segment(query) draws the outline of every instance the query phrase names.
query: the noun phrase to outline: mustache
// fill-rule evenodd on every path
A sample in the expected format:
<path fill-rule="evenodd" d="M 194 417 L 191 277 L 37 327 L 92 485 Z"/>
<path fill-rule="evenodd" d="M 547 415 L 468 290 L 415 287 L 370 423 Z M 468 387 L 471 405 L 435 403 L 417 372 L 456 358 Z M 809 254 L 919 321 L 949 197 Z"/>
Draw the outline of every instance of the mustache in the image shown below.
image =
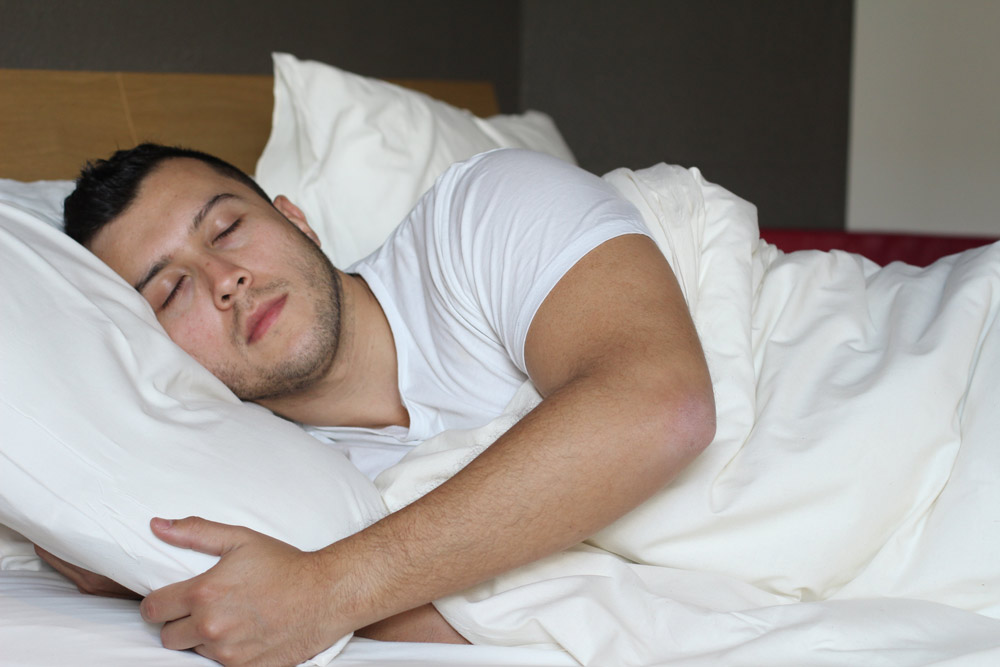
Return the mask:
<path fill-rule="evenodd" d="M 261 287 L 252 287 L 246 291 L 242 302 L 234 302 L 233 309 L 239 315 L 245 312 L 252 312 L 257 305 L 271 294 L 282 290 L 290 286 L 290 282 L 286 280 L 275 280 Z"/>
<path fill-rule="evenodd" d="M 235 326 L 231 329 L 231 337 L 234 343 L 239 343 L 241 339 L 241 332 L 245 329 L 247 320 L 253 313 L 256 307 L 270 296 L 285 289 L 290 286 L 290 282 L 286 280 L 274 280 L 260 287 L 252 287 L 246 291 L 242 300 L 233 303 L 232 309 Z"/>

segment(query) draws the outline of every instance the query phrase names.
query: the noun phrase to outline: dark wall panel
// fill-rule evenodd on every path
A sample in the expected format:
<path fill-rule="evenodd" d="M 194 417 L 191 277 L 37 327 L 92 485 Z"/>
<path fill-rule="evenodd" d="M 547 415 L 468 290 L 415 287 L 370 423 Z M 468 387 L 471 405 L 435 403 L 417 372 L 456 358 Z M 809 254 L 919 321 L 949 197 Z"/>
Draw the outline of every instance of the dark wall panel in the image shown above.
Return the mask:
<path fill-rule="evenodd" d="M 494 80 L 503 111 L 536 107 L 553 115 L 584 167 L 598 173 L 620 166 L 643 167 L 662 160 L 702 168 L 706 176 L 759 205 L 762 226 L 841 228 L 844 220 L 852 15 L 852 0 L 262 0 L 0 0 L 0 67 L 249 73 L 270 72 L 269 52 L 278 50 L 331 63 L 370 76 L 470 78 Z"/>
<path fill-rule="evenodd" d="M 542 109 L 553 115 L 584 168 L 600 173 L 619 166 L 642 167 L 661 161 L 700 167 L 707 177 L 758 205 L 762 226 L 841 228 L 844 223 L 851 40 L 853 4 L 848 0 L 624 0 L 617 2 L 578 0 L 526 0 L 522 5 L 521 106 Z"/>
<path fill-rule="evenodd" d="M 496 82 L 501 107 L 512 112 L 517 106 L 518 31 L 520 4 L 509 0 L 291 0 L 0 0 L 0 67 L 237 73 L 269 73 L 271 51 L 285 51 L 370 76 L 487 79 Z"/>

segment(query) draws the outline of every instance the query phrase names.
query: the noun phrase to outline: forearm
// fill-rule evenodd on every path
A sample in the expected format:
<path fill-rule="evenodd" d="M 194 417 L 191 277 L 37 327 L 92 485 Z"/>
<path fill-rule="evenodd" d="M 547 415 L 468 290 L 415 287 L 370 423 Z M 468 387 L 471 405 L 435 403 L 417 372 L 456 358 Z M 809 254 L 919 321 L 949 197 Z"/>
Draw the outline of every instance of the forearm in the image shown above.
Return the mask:
<path fill-rule="evenodd" d="M 430 603 L 377 622 L 356 631 L 355 635 L 365 638 L 386 641 L 419 642 L 465 644 L 470 643 L 456 631 Z"/>
<path fill-rule="evenodd" d="M 681 291 L 667 263 L 650 239 L 630 234 L 602 244 L 578 262 L 549 293 L 535 315 L 524 343 L 525 368 L 545 400 L 532 412 L 457 475 L 420 500 L 352 536 L 316 552 L 306 552 L 248 529 L 194 518 L 150 521 L 153 532 L 167 543 L 222 557 L 204 574 L 153 592 L 142 603 L 144 619 L 165 623 L 161 635 L 165 647 L 195 651 L 224 663 L 292 664 L 314 654 L 351 631 L 381 632 L 387 625 L 369 626 L 576 543 L 636 506 L 670 480 L 706 446 L 714 434 L 714 407 L 707 367 Z M 421 611 L 401 618 L 423 618 Z"/>
<path fill-rule="evenodd" d="M 457 591 L 577 543 L 641 503 L 687 465 L 707 443 L 704 422 L 711 420 L 703 400 L 693 404 L 682 391 L 664 401 L 646 400 L 632 378 L 615 379 L 600 375 L 580 378 L 557 391 L 457 475 L 427 496 L 354 536 L 327 549 L 331 565 L 342 574 L 332 580 L 352 583 L 359 601 L 355 623 L 365 624 Z M 343 576 L 345 562 L 364 570 Z"/>

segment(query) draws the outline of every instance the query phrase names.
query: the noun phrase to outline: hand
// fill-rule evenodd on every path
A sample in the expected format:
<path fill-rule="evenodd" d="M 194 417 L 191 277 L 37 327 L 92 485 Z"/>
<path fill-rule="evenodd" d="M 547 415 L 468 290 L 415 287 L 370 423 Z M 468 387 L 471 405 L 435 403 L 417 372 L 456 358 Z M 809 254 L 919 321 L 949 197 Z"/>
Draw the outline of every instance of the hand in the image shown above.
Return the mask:
<path fill-rule="evenodd" d="M 33 548 L 39 557 L 77 586 L 80 592 L 87 594 L 105 597 L 141 600 L 141 596 L 110 579 L 79 567 L 65 561 L 36 545 Z"/>
<path fill-rule="evenodd" d="M 330 587 L 316 553 L 303 552 L 285 543 L 245 528 L 190 517 L 172 522 L 154 518 L 150 524 L 155 535 L 167 543 L 221 557 L 220 561 L 208 571 L 189 580 L 164 587 L 148 595 L 141 605 L 142 616 L 148 621 L 165 624 L 160 632 L 164 647 L 179 650 L 192 648 L 200 654 L 227 665 L 287 665 L 299 663 L 326 649 L 355 628 L 339 626 L 331 620 L 334 616 L 325 604 Z"/>

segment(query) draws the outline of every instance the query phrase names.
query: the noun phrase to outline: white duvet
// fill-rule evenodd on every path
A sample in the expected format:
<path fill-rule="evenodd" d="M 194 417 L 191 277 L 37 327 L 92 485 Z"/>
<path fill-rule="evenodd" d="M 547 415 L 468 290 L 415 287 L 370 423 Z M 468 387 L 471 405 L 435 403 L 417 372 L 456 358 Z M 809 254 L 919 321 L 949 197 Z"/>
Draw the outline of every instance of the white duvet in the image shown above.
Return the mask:
<path fill-rule="evenodd" d="M 882 268 L 858 256 L 839 252 L 782 253 L 758 239 L 755 208 L 690 170 L 661 165 L 644 171 L 616 170 L 605 177 L 639 207 L 680 281 L 704 345 L 714 384 L 718 413 L 718 437 L 698 461 L 662 492 L 581 546 L 440 601 L 437 606 L 453 625 L 475 642 L 510 645 L 558 644 L 584 664 L 759 665 L 1000 664 L 1000 324 L 1000 244 L 968 252 L 920 269 L 896 263 Z M 420 446 L 376 481 L 391 510 L 407 504 L 453 474 L 540 400 L 531 385 L 524 385 L 503 416 L 479 430 L 447 433 Z"/>

